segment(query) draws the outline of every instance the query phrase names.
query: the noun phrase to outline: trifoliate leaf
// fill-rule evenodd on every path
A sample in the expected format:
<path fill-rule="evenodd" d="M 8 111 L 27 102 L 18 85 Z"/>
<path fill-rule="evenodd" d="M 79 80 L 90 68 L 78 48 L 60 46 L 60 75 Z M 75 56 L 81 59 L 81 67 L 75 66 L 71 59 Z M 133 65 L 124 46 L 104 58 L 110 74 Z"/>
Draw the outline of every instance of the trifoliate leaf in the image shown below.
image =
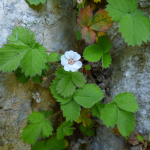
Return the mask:
<path fill-rule="evenodd" d="M 104 9 L 102 10 L 100 10 L 96 12 L 92 19 L 92 26 L 91 24 L 90 29 L 97 31 L 103 32 L 107 30 L 108 30 L 109 27 L 111 27 L 112 21 L 111 22 L 111 17 L 108 16 L 108 12 Z"/>
<path fill-rule="evenodd" d="M 46 48 L 45 48 L 41 45 L 37 43 L 35 43 L 34 34 L 30 34 L 29 30 L 27 28 L 26 30 L 22 27 L 18 28 L 17 26 L 13 31 L 12 35 L 8 37 L 9 43 L 13 43 L 8 45 L 8 44 L 4 47 L 0 49 L 0 60 L 1 58 L 0 65 L 0 70 L 4 71 L 3 72 L 16 70 L 19 66 L 22 70 L 22 74 L 24 72 L 26 77 L 30 76 L 32 77 L 37 74 L 39 74 L 39 76 L 42 72 L 42 69 L 45 69 L 45 64 L 47 61 L 47 59 Z M 16 35 L 18 35 L 16 41 Z"/>
<path fill-rule="evenodd" d="M 101 113 L 101 111 L 105 108 L 106 104 L 102 103 L 98 104 L 96 104 L 91 108 L 92 116 L 95 116 L 100 119 Z"/>
<path fill-rule="evenodd" d="M 80 88 L 84 86 L 86 82 L 86 79 L 83 75 L 83 74 L 77 71 L 78 72 L 72 72 L 72 74 L 71 78 L 73 82 L 76 86 Z"/>
<path fill-rule="evenodd" d="M 63 67 L 61 68 L 57 68 L 57 71 L 55 72 L 55 76 L 61 79 L 69 75 L 71 76 L 71 72 L 67 71 L 64 70 Z"/>
<path fill-rule="evenodd" d="M 73 130 L 75 130 L 75 128 L 74 127 L 70 127 L 74 124 L 72 122 L 68 121 L 69 122 L 66 121 L 62 123 L 57 129 L 57 139 L 60 139 L 64 138 L 65 134 L 66 135 L 68 136 L 73 134 Z"/>
<path fill-rule="evenodd" d="M 99 61 L 103 54 L 103 53 L 99 46 L 95 44 L 91 45 L 85 48 L 85 50 L 83 54 L 83 57 L 87 60 L 91 62 L 94 62 Z"/>
<path fill-rule="evenodd" d="M 31 150 L 47 150 L 46 143 L 46 141 L 41 141 L 37 142 L 33 145 L 32 146 Z"/>
<path fill-rule="evenodd" d="M 37 5 L 41 3 L 43 4 L 47 1 L 45 0 L 26 0 L 32 5 Z"/>
<path fill-rule="evenodd" d="M 101 100 L 102 100 L 103 96 L 103 94 L 101 90 L 96 86 L 93 84 L 87 84 L 82 88 L 84 89 L 77 89 L 73 95 L 73 98 L 77 103 L 86 108 L 90 108 L 91 107 L 96 103 Z"/>
<path fill-rule="evenodd" d="M 49 117 L 54 113 L 51 111 L 46 111 L 44 110 L 40 113 L 44 114 L 44 116 L 45 118 Z M 50 121 L 51 119 L 52 118 L 47 119 Z"/>
<path fill-rule="evenodd" d="M 54 52 L 50 53 L 47 59 L 48 62 L 53 62 L 60 61 L 59 56 L 58 58 L 59 54 L 57 53 Z"/>
<path fill-rule="evenodd" d="M 123 92 L 125 93 L 120 93 L 114 97 L 114 101 L 116 102 L 118 107 L 126 111 L 133 112 L 137 111 L 139 107 L 138 108 L 138 103 L 136 102 L 135 95 L 134 95 L 130 92 L 131 93 Z"/>
<path fill-rule="evenodd" d="M 109 16 L 113 18 L 111 19 L 117 22 L 119 22 L 123 16 L 124 16 L 129 13 L 131 13 L 137 10 L 137 1 L 135 0 L 107 0 L 108 4 L 109 3 L 106 7 L 107 7 L 106 10 L 107 11 L 109 12 Z"/>
<path fill-rule="evenodd" d="M 135 15 L 137 14 L 132 15 L 128 14 L 128 15 L 123 16 L 120 22 L 119 21 L 120 26 L 119 28 L 119 32 L 122 32 L 122 38 L 123 36 L 125 38 L 125 42 L 128 42 L 128 45 L 132 45 L 133 46 L 137 45 L 141 45 L 142 41 L 147 42 L 148 39 L 149 41 L 150 33 L 150 20 L 146 17 L 139 15 Z"/>
<path fill-rule="evenodd" d="M 89 44 L 93 44 L 96 39 L 96 34 L 93 30 L 88 28 L 89 27 L 84 27 L 81 31 L 82 35 L 82 39 L 86 39 L 84 40 Z"/>
<path fill-rule="evenodd" d="M 57 139 L 57 137 L 52 137 L 51 139 L 47 141 L 46 146 L 47 148 L 51 148 L 55 150 L 61 150 L 65 149 L 68 145 L 68 144 L 67 140 L 63 139 Z"/>
<path fill-rule="evenodd" d="M 15 72 L 14 70 L 15 76 L 16 74 L 17 79 L 19 82 L 25 84 L 23 83 L 27 83 L 30 78 L 29 76 L 27 77 L 23 74 L 25 73 L 21 73 L 21 69 L 19 67 Z"/>
<path fill-rule="evenodd" d="M 107 53 L 103 53 L 102 60 L 102 64 L 104 68 L 108 68 L 111 63 L 111 60 L 112 62 L 111 56 L 109 52 Z"/>
<path fill-rule="evenodd" d="M 106 36 L 102 36 L 98 38 L 98 43 L 97 43 L 102 51 L 104 52 L 102 53 L 106 53 L 110 51 L 111 45 L 109 38 Z"/>
<path fill-rule="evenodd" d="M 53 83 L 51 83 L 50 90 L 51 88 L 51 93 L 52 93 L 54 98 L 59 102 L 61 102 L 61 104 L 64 104 L 70 101 L 72 97 L 70 96 L 66 98 L 65 98 L 59 94 L 57 94 L 57 90 L 56 89 L 57 85 L 60 80 L 60 79 L 56 77 L 54 81 L 53 79 Z"/>
<path fill-rule="evenodd" d="M 119 109 L 118 114 L 118 128 L 120 132 L 123 136 L 129 136 L 130 132 L 133 131 L 135 123 L 134 114 L 135 113 L 125 111 L 121 109 Z"/>
<path fill-rule="evenodd" d="M 94 135 L 94 130 L 92 129 L 94 125 L 94 123 L 93 121 L 91 125 L 86 127 L 85 126 L 84 127 L 82 123 L 80 126 L 80 130 L 87 135 L 90 136 Z"/>
<path fill-rule="evenodd" d="M 45 137 L 49 137 L 47 136 L 52 135 L 53 128 L 52 127 L 51 123 L 45 118 L 44 114 L 39 112 L 34 112 L 33 110 L 32 114 L 30 114 L 28 118 L 29 120 L 29 122 L 30 124 L 24 128 L 22 133 L 20 134 L 22 135 L 21 138 L 22 140 L 23 138 L 25 143 L 26 141 L 28 144 L 32 144 L 30 143 L 34 144 L 36 142 L 41 131 L 42 130 L 44 138 Z"/>
<path fill-rule="evenodd" d="M 72 100 L 65 104 L 61 105 L 61 109 L 63 110 L 63 116 L 67 118 L 65 119 L 68 121 L 74 121 L 72 120 L 76 121 L 78 118 L 80 114 L 80 110 L 81 110 L 79 103 L 78 105 L 72 98 Z"/>
<path fill-rule="evenodd" d="M 76 37 L 77 40 L 81 40 L 82 38 L 82 36 L 81 31 L 77 31 L 76 36 Z"/>
<path fill-rule="evenodd" d="M 58 82 L 57 88 L 56 86 L 57 93 L 64 97 L 70 97 L 72 94 L 73 96 L 73 94 L 75 91 L 76 87 L 73 83 L 70 76 L 67 76 L 63 78 Z"/>
<path fill-rule="evenodd" d="M 101 112 L 101 120 L 103 120 L 103 123 L 106 124 L 107 127 L 112 126 L 110 127 L 114 127 L 115 124 L 117 124 L 118 118 L 118 108 L 115 102 L 110 102 L 112 103 L 107 104 L 103 110 Z"/>

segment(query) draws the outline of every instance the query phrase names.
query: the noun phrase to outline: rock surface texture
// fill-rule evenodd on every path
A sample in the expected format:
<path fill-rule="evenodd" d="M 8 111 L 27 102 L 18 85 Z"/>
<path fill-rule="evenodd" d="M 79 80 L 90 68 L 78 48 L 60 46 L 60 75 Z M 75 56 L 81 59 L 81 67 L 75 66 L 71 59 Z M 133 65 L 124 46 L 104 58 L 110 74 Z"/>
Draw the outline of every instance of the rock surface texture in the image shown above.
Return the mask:
<path fill-rule="evenodd" d="M 74 48 L 74 34 L 73 27 L 75 30 L 76 20 L 76 15 L 73 10 L 73 0 L 49 0 L 43 5 L 41 4 L 37 6 L 31 6 L 24 0 L 0 0 L 0 47 L 7 43 L 7 36 L 11 34 L 13 28 L 22 26 L 26 28 L 27 26 L 30 31 L 35 33 L 35 37 L 37 41 L 45 47 L 46 47 L 48 51 L 57 51 L 61 49 L 64 51 L 69 50 Z M 0 150 L 30 150 L 31 146 L 24 143 L 20 138 L 22 130 L 28 123 L 27 119 L 29 114 L 33 111 L 49 110 L 57 104 L 55 100 L 50 93 L 49 84 L 42 83 L 40 87 L 35 84 L 30 80 L 28 83 L 24 84 L 19 83 L 13 73 L 0 73 Z M 32 94 L 37 92 L 42 92 L 41 95 L 42 100 L 40 104 L 36 103 L 36 101 L 32 99 Z"/>

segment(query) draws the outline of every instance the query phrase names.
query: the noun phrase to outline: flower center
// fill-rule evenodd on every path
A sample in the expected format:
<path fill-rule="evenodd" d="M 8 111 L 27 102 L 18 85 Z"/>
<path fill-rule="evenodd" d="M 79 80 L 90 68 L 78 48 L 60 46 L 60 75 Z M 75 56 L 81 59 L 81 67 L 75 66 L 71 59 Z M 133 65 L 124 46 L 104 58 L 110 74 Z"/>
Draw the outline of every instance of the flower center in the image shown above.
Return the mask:
<path fill-rule="evenodd" d="M 76 62 L 72 59 L 69 59 L 68 62 L 68 64 L 72 65 Z"/>

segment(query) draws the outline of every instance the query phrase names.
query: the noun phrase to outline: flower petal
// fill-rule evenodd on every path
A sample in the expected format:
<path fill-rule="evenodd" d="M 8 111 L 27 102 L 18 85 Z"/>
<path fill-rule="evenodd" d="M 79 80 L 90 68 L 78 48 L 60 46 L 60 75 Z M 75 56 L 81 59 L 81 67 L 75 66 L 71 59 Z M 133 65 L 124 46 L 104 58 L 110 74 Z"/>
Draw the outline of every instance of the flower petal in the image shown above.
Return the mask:
<path fill-rule="evenodd" d="M 74 52 L 74 58 L 72 58 L 76 61 L 80 59 L 82 57 L 76 52 Z"/>
<path fill-rule="evenodd" d="M 73 59 L 74 58 L 74 54 L 75 52 L 71 50 L 66 52 L 65 53 L 65 57 L 69 59 Z"/>
<path fill-rule="evenodd" d="M 82 62 L 81 61 L 76 61 L 73 65 L 72 64 L 73 68 L 77 69 L 77 70 L 82 67 Z"/>
<path fill-rule="evenodd" d="M 67 71 L 71 71 L 71 67 L 73 66 L 68 64 L 64 66 L 64 70 Z"/>
<path fill-rule="evenodd" d="M 71 69 L 72 72 L 75 72 L 79 70 L 77 69 L 72 66 Z"/>
<path fill-rule="evenodd" d="M 64 66 L 68 64 L 68 59 L 64 56 L 66 55 L 62 55 L 61 58 L 61 64 Z"/>

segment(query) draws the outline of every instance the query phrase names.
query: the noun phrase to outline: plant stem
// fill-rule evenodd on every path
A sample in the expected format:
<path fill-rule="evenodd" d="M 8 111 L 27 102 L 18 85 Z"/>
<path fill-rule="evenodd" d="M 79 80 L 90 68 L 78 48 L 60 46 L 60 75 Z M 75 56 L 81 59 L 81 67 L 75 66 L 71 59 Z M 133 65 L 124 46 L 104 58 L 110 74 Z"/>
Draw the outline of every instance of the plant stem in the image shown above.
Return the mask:
<path fill-rule="evenodd" d="M 93 83 L 97 85 L 90 72 L 89 74 L 88 74 L 91 79 Z M 104 95 L 108 100 L 112 101 L 114 100 L 111 100 L 105 93 Z"/>
<path fill-rule="evenodd" d="M 113 38 L 111 41 L 111 42 L 115 40 L 114 39 L 119 35 L 119 31 Z"/>
<path fill-rule="evenodd" d="M 62 110 L 60 110 L 60 111 L 46 118 L 47 119 L 51 118 L 58 114 L 62 112 Z"/>

